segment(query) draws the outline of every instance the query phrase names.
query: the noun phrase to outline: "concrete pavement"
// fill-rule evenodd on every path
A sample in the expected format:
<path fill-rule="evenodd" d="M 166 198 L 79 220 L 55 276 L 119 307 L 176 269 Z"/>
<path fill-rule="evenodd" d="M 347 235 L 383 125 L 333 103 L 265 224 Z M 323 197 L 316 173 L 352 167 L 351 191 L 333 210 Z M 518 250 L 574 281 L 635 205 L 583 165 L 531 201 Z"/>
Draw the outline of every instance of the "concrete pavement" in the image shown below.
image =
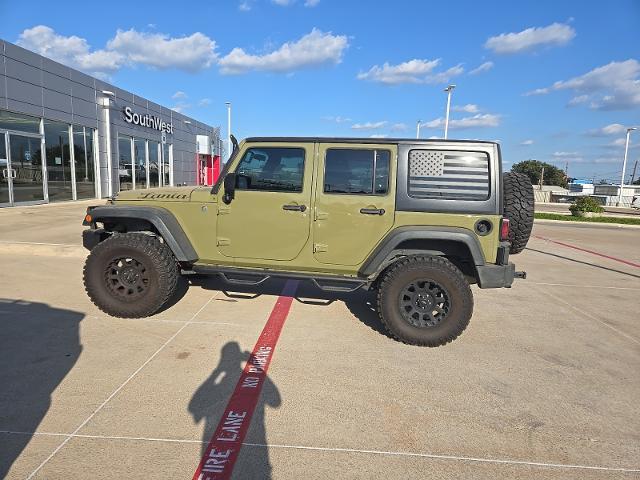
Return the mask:
<path fill-rule="evenodd" d="M 435 349 L 411 347 L 388 338 L 381 329 L 370 292 L 331 296 L 301 283 L 280 337 L 250 428 L 234 472 L 234 478 L 452 478 L 579 479 L 640 478 L 640 378 L 640 325 L 637 321 L 640 291 L 640 267 L 552 243 L 557 240 L 634 263 L 640 263 L 639 231 L 577 228 L 571 226 L 537 225 L 527 250 L 513 259 L 529 276 L 509 290 L 480 290 L 474 287 L 475 313 L 468 330 L 450 345 Z M 125 320 L 106 316 L 92 305 L 84 293 L 81 280 L 82 258 L 7 252 L 0 246 L 3 273 L 0 282 L 1 384 L 7 386 L 0 400 L 0 477 L 15 478 L 191 478 L 204 448 L 218 423 L 248 357 L 284 285 L 274 281 L 257 288 L 231 288 L 215 278 L 193 278 L 183 283 L 173 305 L 149 319 Z M 27 227 L 21 241 L 50 238 L 36 226 Z M 77 232 L 53 232 L 51 238 L 67 244 Z M 6 230 L 0 229 L 2 239 L 19 240 Z"/>

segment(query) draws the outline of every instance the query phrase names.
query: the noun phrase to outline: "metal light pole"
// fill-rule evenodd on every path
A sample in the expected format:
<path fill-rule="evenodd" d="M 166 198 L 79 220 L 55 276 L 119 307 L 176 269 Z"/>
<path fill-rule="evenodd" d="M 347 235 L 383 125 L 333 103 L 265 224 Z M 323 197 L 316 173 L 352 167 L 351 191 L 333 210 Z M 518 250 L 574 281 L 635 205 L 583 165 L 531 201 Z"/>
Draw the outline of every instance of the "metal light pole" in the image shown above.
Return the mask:
<path fill-rule="evenodd" d="M 444 139 L 448 139 L 448 129 L 449 121 L 450 107 L 451 97 L 453 89 L 455 89 L 456 85 L 452 84 L 451 84 L 446 88 L 443 90 L 448 93 L 447 94 L 447 100 L 446 115 L 445 122 Z"/>
<path fill-rule="evenodd" d="M 417 122 L 416 139 L 419 139 L 420 137 L 421 120 L 418 120 Z"/>
<path fill-rule="evenodd" d="M 630 134 L 632 130 L 637 130 L 637 127 L 631 127 L 627 128 L 626 139 L 625 150 L 623 164 L 619 196 L 616 206 L 621 206 L 622 202 L 624 182 L 624 178 L 625 174 L 629 143 L 630 141 Z"/>
<path fill-rule="evenodd" d="M 227 157 L 227 161 L 230 157 L 232 152 L 231 141 L 231 102 L 224 102 L 227 107 L 227 150 L 228 148 Z"/>

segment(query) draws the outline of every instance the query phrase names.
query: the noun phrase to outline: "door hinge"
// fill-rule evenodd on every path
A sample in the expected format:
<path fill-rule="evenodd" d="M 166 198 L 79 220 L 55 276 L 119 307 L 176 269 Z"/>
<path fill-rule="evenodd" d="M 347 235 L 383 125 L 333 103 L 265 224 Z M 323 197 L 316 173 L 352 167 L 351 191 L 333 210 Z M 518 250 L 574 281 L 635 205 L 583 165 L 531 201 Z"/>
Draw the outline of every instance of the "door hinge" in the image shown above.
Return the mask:
<path fill-rule="evenodd" d="M 316 207 L 315 212 L 315 220 L 325 220 L 328 218 L 329 214 L 325 212 L 323 212 L 319 211 Z"/>
<path fill-rule="evenodd" d="M 328 252 L 328 245 L 324 244 L 314 243 L 313 245 L 313 249 L 314 253 L 321 252 Z"/>
<path fill-rule="evenodd" d="M 229 246 L 231 243 L 230 239 L 227 238 L 217 237 L 217 246 Z"/>
<path fill-rule="evenodd" d="M 230 207 L 224 206 L 222 205 L 218 207 L 218 215 L 222 215 L 230 213 Z"/>

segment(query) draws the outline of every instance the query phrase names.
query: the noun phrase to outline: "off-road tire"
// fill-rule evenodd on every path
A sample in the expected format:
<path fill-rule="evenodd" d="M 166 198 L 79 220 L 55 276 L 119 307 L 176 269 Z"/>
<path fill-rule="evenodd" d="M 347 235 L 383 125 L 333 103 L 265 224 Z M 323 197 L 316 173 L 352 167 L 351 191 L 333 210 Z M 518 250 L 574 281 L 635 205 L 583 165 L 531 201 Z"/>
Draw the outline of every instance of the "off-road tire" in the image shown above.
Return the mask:
<path fill-rule="evenodd" d="M 179 276 L 179 268 L 173 253 L 167 245 L 154 236 L 142 233 L 113 234 L 113 235 L 96 246 L 91 250 L 84 267 L 84 283 L 87 294 L 98 308 L 109 315 L 122 318 L 141 318 L 150 316 L 159 310 L 174 294 Z M 141 292 L 136 291 L 132 298 L 127 298 L 114 292 L 113 282 L 118 282 L 112 266 L 119 259 L 126 259 L 130 262 L 134 261 L 142 267 L 147 283 L 140 286 Z"/>
<path fill-rule="evenodd" d="M 521 173 L 507 172 L 503 174 L 503 206 L 504 216 L 510 220 L 510 228 L 508 240 L 511 244 L 510 249 L 510 254 L 516 254 L 521 252 L 526 246 L 530 237 L 533 225 L 534 215 L 534 197 L 533 188 L 529 177 Z"/>
<path fill-rule="evenodd" d="M 432 347 L 444 345 L 456 339 L 467 327 L 473 312 L 473 296 L 469 285 L 461 271 L 452 263 L 445 258 L 434 256 L 411 256 L 398 261 L 385 271 L 378 287 L 377 301 L 380 320 L 391 336 L 407 344 Z M 445 318 L 437 325 L 420 327 L 410 324 L 408 320 L 404 318 L 399 303 L 400 296 L 406 286 L 422 279 L 426 279 L 444 288 L 447 292 L 450 304 L 449 310 Z"/>

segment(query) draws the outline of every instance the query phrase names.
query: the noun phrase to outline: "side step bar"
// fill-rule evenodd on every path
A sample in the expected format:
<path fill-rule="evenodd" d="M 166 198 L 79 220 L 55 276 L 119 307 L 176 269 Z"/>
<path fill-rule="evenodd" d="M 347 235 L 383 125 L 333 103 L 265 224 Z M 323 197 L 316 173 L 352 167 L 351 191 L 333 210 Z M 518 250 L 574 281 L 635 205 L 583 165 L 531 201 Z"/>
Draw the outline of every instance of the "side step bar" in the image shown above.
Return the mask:
<path fill-rule="evenodd" d="M 242 269 L 229 267 L 213 267 L 198 265 L 194 265 L 190 270 L 183 272 L 210 275 L 219 275 L 226 283 L 245 286 L 256 286 L 261 284 L 270 278 L 283 278 L 290 279 L 309 280 L 318 288 L 326 292 L 341 293 L 350 293 L 368 285 L 369 281 L 361 279 L 335 276 L 315 276 L 311 274 L 292 272 L 279 272 L 259 270 Z"/>

